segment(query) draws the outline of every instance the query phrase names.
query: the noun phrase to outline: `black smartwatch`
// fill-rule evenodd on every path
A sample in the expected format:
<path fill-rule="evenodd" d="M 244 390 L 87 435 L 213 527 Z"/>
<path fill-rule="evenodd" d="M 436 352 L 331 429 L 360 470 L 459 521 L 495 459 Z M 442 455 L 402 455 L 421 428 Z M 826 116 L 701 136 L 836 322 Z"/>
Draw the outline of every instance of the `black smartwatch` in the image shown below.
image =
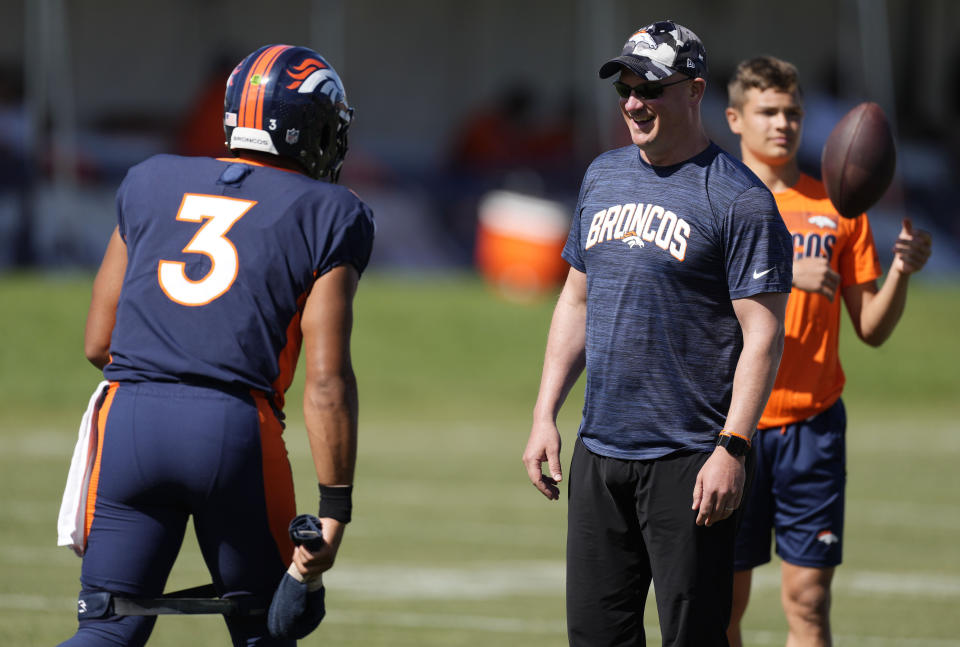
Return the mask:
<path fill-rule="evenodd" d="M 746 456 L 750 449 L 751 445 L 749 441 L 739 436 L 728 433 L 720 433 L 717 438 L 717 445 L 725 448 L 728 453 L 735 457 L 739 457 Z"/>

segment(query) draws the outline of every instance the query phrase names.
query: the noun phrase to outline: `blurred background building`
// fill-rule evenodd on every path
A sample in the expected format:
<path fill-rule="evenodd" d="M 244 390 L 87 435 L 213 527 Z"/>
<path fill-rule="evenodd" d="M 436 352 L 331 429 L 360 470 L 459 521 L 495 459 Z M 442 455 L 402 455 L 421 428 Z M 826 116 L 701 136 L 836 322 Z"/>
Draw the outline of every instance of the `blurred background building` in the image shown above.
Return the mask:
<path fill-rule="evenodd" d="M 935 251 L 925 275 L 955 278 L 960 274 L 960 197 L 958 146 L 960 142 L 960 4 L 954 0 L 811 0 L 799 4 L 751 0 L 649 1 L 609 0 L 486 0 L 469 4 L 444 0 L 284 0 L 270 4 L 245 0 L 169 0 L 152 4 L 119 0 L 0 0 L 0 267 L 95 267 L 115 221 L 113 195 L 128 167 L 157 152 L 225 155 L 220 131 L 226 74 L 245 54 L 268 42 L 304 45 L 322 52 L 341 74 L 356 113 L 343 180 L 375 208 L 379 228 L 373 266 L 424 271 L 473 267 L 481 206 L 504 194 L 539 200 L 538 207 L 561 205 L 570 214 L 586 164 L 600 151 L 626 142 L 615 93 L 596 72 L 638 26 L 667 17 L 691 27 L 705 42 L 711 68 L 703 114 L 711 138 L 737 153 L 723 117 L 726 78 L 740 59 L 767 53 L 795 62 L 804 82 L 807 116 L 801 159 L 804 169 L 818 176 L 819 152 L 831 128 L 850 107 L 866 99 L 883 105 L 894 126 L 899 156 L 895 184 L 871 214 L 879 249 L 889 249 L 905 214 L 935 234 Z"/>

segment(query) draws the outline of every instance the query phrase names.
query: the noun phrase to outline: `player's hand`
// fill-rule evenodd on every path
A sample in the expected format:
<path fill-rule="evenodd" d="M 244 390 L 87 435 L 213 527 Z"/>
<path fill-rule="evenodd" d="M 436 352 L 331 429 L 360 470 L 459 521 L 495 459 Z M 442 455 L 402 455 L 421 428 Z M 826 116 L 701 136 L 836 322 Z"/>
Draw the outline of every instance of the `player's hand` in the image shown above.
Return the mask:
<path fill-rule="evenodd" d="M 324 542 L 323 547 L 315 551 L 311 551 L 301 545 L 295 547 L 293 561 L 301 575 L 307 580 L 315 578 L 333 566 L 343 535 L 345 524 L 331 518 L 320 518 Z"/>
<path fill-rule="evenodd" d="M 722 447 L 717 447 L 698 473 L 693 494 L 692 510 L 698 510 L 696 524 L 710 526 L 731 516 L 741 503 L 745 481 L 744 459 L 732 456 Z"/>
<path fill-rule="evenodd" d="M 911 219 L 905 217 L 902 222 L 902 229 L 893 247 L 894 257 L 891 269 L 896 269 L 904 275 L 908 275 L 921 270 L 931 255 L 932 247 L 932 239 L 930 233 L 924 230 L 914 230 Z"/>
<path fill-rule="evenodd" d="M 797 258 L 793 264 L 793 286 L 807 292 L 822 294 L 832 301 L 836 295 L 840 282 L 840 275 L 830 267 L 828 259 L 822 256 Z"/>
<path fill-rule="evenodd" d="M 562 473 L 560 461 L 561 437 L 554 423 L 540 423 L 534 422 L 522 459 L 531 482 L 549 500 L 558 500 L 560 493 L 557 483 L 562 480 Z M 544 474 L 541 467 L 545 461 L 548 465 L 549 474 Z"/>

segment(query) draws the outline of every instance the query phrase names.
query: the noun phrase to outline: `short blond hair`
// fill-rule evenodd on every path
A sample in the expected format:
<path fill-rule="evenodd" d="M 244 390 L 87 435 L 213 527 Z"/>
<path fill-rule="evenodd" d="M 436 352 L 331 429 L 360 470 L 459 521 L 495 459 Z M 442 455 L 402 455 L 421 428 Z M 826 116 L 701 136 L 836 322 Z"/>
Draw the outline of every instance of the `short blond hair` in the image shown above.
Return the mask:
<path fill-rule="evenodd" d="M 801 100 L 802 93 L 799 83 L 799 76 L 797 68 L 793 64 L 771 56 L 761 56 L 740 62 L 728 84 L 728 103 L 729 107 L 739 110 L 743 107 L 747 90 L 755 88 L 761 90 L 773 89 L 794 94 Z"/>

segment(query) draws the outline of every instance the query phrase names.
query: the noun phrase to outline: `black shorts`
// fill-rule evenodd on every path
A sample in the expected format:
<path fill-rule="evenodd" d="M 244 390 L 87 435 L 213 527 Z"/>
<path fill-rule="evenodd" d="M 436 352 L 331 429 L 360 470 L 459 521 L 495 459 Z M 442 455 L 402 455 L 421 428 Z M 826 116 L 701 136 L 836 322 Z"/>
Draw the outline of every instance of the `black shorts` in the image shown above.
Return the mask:
<path fill-rule="evenodd" d="M 711 454 L 695 452 L 676 453 L 654 460 L 625 460 L 597 455 L 586 449 L 577 439 L 569 472 L 569 507 L 566 581 L 568 634 L 570 646 L 624 646 L 646 645 L 642 616 L 651 581 L 655 587 L 663 646 L 728 646 L 725 634 L 731 611 L 734 541 L 738 514 L 709 527 L 695 525 L 697 512 L 691 509 L 696 476 Z"/>

